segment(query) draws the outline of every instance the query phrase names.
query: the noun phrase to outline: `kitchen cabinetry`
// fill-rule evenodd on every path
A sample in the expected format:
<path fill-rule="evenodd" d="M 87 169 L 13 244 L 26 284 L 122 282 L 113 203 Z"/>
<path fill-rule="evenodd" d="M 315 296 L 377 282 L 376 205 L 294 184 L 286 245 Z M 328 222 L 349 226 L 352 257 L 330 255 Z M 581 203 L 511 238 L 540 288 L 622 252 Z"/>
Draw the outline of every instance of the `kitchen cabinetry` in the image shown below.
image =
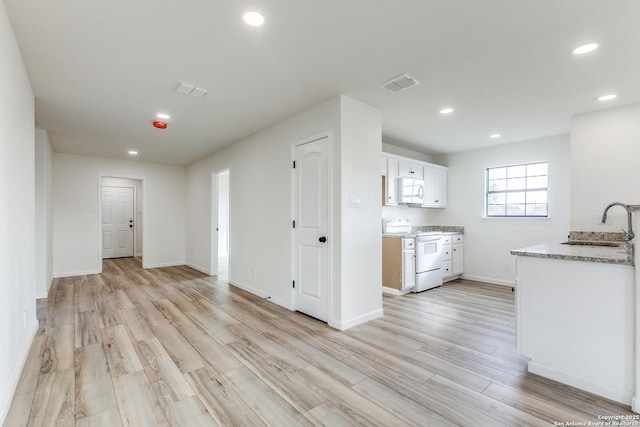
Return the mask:
<path fill-rule="evenodd" d="M 386 174 L 383 179 L 383 192 L 384 196 L 383 199 L 384 205 L 394 206 L 397 205 L 398 187 L 398 174 L 399 160 L 396 158 L 390 158 L 386 158 Z"/>
<path fill-rule="evenodd" d="M 383 259 L 382 278 L 384 287 L 394 289 L 398 291 L 407 291 L 415 286 L 415 238 L 383 237 Z"/>
<path fill-rule="evenodd" d="M 382 181 L 382 200 L 383 206 L 398 206 L 399 178 L 412 178 L 424 181 L 424 196 L 422 204 L 417 206 L 432 208 L 445 208 L 447 205 L 447 180 L 448 168 L 442 166 L 416 160 L 392 154 L 383 153 L 381 165 Z"/>
<path fill-rule="evenodd" d="M 627 405 L 635 401 L 634 395 L 638 393 L 634 383 L 635 362 L 634 357 L 634 267 L 629 265 L 524 256 L 517 256 L 516 315 L 517 344 L 520 354 L 529 358 L 528 371 L 599 395 Z"/>
<path fill-rule="evenodd" d="M 443 257 L 442 266 L 443 280 L 445 281 L 452 280 L 461 276 L 464 271 L 463 267 L 464 251 L 463 243 L 464 239 L 463 234 L 459 233 L 448 233 L 443 235 Z"/>
<path fill-rule="evenodd" d="M 423 165 L 419 163 L 404 160 L 400 160 L 399 163 L 398 176 L 404 178 L 423 179 L 424 176 Z"/>
<path fill-rule="evenodd" d="M 425 192 L 422 207 L 445 208 L 447 205 L 447 168 L 436 165 L 425 165 L 423 168 L 424 184 Z"/>

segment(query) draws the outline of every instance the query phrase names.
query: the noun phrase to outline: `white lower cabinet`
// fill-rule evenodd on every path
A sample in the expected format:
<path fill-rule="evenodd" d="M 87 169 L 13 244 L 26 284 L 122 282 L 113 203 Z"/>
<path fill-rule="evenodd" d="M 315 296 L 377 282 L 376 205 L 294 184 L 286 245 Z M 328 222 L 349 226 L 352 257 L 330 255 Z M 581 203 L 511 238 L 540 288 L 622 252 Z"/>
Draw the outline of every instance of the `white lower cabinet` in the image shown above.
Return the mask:
<path fill-rule="evenodd" d="M 403 250 L 402 268 L 403 272 L 402 277 L 402 289 L 404 290 L 412 288 L 415 286 L 415 250 Z"/>
<path fill-rule="evenodd" d="M 415 238 L 387 237 L 383 237 L 382 276 L 382 283 L 383 287 L 393 289 L 404 292 L 415 286 Z"/>
<path fill-rule="evenodd" d="M 443 235 L 443 249 L 442 276 L 445 281 L 460 277 L 463 273 L 464 260 L 463 233 L 448 233 Z"/>

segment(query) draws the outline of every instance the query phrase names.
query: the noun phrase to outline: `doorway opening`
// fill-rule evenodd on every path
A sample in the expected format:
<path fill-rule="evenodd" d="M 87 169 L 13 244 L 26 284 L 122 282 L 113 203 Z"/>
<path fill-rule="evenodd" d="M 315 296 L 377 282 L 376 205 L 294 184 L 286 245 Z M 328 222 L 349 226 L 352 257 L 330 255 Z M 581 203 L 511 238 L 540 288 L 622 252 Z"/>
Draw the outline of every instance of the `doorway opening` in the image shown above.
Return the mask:
<path fill-rule="evenodd" d="M 229 261 L 230 251 L 229 214 L 230 188 L 230 176 L 229 169 L 225 169 L 213 174 L 213 223 L 212 254 L 213 258 L 212 263 L 212 275 L 216 276 L 221 279 L 228 280 L 230 260 Z"/>
<path fill-rule="evenodd" d="M 102 177 L 100 181 L 101 199 L 101 259 L 133 257 L 141 258 L 143 254 L 142 224 L 143 188 L 142 180 L 136 179 L 113 177 Z"/>

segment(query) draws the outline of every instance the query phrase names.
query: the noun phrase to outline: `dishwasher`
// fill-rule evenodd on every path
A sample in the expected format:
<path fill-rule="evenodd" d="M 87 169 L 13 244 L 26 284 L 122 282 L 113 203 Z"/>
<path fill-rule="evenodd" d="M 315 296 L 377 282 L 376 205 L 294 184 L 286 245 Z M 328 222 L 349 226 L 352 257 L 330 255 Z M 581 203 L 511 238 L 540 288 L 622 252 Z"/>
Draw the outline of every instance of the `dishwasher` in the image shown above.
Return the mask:
<path fill-rule="evenodd" d="M 416 266 L 416 281 L 412 292 L 420 292 L 442 285 L 442 269 L 441 271 L 443 257 L 442 244 L 442 232 L 428 232 L 426 233 L 421 233 L 416 236 L 415 254 Z"/>

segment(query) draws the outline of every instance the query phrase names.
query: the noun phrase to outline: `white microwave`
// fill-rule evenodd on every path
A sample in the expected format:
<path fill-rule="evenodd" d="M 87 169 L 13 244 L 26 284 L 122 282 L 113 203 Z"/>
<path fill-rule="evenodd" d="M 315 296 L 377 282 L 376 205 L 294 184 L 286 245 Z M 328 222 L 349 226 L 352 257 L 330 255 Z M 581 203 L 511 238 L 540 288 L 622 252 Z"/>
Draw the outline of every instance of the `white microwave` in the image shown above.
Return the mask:
<path fill-rule="evenodd" d="M 399 178 L 398 181 L 399 188 L 399 192 L 398 203 L 403 204 L 422 204 L 424 196 L 424 181 L 420 179 L 408 178 Z"/>

